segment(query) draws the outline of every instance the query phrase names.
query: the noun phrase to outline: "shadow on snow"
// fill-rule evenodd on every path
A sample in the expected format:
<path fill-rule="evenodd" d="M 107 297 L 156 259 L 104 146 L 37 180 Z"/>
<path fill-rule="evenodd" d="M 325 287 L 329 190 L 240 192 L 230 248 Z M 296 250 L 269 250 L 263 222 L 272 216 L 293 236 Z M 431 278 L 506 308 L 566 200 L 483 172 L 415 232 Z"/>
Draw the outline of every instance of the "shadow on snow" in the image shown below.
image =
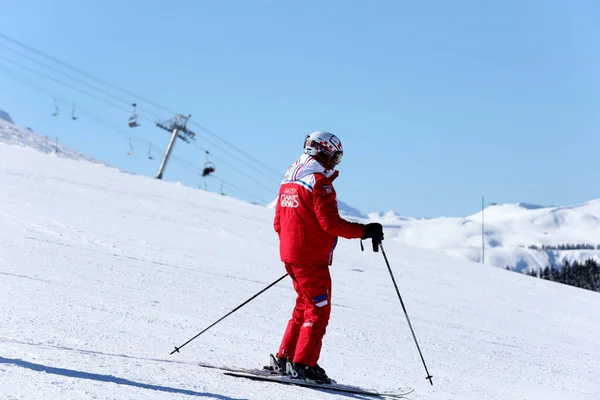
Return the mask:
<path fill-rule="evenodd" d="M 233 398 L 207 393 L 201 393 L 183 389 L 172 388 L 140 383 L 108 375 L 102 375 L 45 366 L 16 359 L 8 359 L 0 356 L 0 364 L 13 364 L 38 371 L 43 371 L 66 376 L 114 383 L 167 392 L 185 394 L 202 397 L 212 397 L 219 400 L 240 400 Z M 77 352 L 83 354 L 89 354 L 100 355 L 110 357 L 117 357 L 126 359 L 179 364 L 199 366 L 199 362 L 181 361 L 181 360 L 140 357 L 132 356 L 124 354 L 116 354 L 97 351 L 50 345 L 39 343 L 30 343 L 12 339 L 0 340 L 0 342 L 14 343 L 31 346 Z M 382 396 L 368 396 L 356 394 L 337 392 L 337 396 L 358 399 L 382 399 Z M 313 388 L 304 388 L 330 394 L 333 393 L 325 389 Z"/>
<path fill-rule="evenodd" d="M 30 362 L 18 359 L 13 359 L 5 358 L 0 356 L 0 364 L 11 364 L 36 371 L 52 374 L 75 378 L 114 383 L 118 384 L 159 391 L 201 397 L 209 397 L 221 400 L 237 400 L 237 399 L 225 396 L 188 390 L 156 385 L 142 383 L 120 378 L 110 375 L 99 374 L 62 368 L 58 368 Z"/>

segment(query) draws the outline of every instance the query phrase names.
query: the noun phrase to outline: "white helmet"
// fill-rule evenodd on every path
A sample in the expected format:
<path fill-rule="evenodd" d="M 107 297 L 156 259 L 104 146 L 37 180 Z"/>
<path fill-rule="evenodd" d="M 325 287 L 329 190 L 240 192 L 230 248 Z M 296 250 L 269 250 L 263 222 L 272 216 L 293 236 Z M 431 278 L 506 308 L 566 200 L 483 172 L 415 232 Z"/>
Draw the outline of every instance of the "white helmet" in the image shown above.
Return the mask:
<path fill-rule="evenodd" d="M 306 136 L 304 143 L 304 153 L 311 156 L 327 169 L 333 169 L 341 162 L 343 154 L 343 150 L 341 142 L 338 137 L 331 133 L 322 131 L 316 131 Z"/>

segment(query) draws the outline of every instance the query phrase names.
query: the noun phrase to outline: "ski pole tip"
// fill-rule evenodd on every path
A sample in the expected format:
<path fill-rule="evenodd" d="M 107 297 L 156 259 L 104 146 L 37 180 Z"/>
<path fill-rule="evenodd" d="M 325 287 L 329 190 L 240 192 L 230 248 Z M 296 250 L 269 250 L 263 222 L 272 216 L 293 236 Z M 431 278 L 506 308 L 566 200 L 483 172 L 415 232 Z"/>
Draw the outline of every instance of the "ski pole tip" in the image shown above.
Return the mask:
<path fill-rule="evenodd" d="M 174 350 L 169 354 L 171 355 L 175 353 L 175 352 L 179 353 L 179 348 L 175 346 L 175 350 Z"/>
<path fill-rule="evenodd" d="M 432 378 L 432 376 L 430 375 L 425 378 L 428 380 L 429 380 L 430 384 L 433 385 Z"/>

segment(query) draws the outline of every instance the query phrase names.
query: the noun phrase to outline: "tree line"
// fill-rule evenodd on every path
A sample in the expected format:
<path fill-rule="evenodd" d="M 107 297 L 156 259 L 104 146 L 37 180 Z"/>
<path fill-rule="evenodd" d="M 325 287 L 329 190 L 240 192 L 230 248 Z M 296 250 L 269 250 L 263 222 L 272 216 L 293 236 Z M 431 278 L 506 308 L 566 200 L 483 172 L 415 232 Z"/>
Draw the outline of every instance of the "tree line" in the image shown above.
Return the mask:
<path fill-rule="evenodd" d="M 528 249 L 539 251 L 550 250 L 600 250 L 600 244 L 596 245 L 588 244 L 562 244 L 560 245 L 542 245 L 540 246 L 536 245 L 532 245 L 528 246 Z"/>
<path fill-rule="evenodd" d="M 592 259 L 589 259 L 583 262 L 573 261 L 574 262 L 565 261 L 561 269 L 558 269 L 553 266 L 548 266 L 543 269 L 528 272 L 527 275 L 561 283 L 593 291 L 600 292 L 600 263 Z"/>

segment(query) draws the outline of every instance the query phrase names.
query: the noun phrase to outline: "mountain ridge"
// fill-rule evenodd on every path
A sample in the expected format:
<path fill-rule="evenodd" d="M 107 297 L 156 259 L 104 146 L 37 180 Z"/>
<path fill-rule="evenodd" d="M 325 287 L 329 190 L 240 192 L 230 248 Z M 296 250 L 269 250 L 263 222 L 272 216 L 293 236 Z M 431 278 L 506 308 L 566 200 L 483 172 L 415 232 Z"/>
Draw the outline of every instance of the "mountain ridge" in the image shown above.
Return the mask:
<path fill-rule="evenodd" d="M 61 143 L 39 134 L 29 128 L 23 128 L 6 119 L 0 119 L 0 142 L 9 145 L 31 148 L 43 153 L 50 153 L 64 158 L 68 158 L 76 160 L 81 160 L 103 165 L 110 166 L 102 161 L 71 148 Z"/>

